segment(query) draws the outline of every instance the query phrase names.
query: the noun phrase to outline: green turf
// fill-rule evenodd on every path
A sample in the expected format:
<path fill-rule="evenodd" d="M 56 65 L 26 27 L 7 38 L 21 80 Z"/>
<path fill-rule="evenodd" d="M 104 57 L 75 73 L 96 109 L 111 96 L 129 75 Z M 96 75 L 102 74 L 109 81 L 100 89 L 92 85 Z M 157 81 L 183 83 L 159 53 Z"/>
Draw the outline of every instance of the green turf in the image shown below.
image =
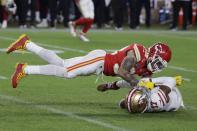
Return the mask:
<path fill-rule="evenodd" d="M 9 78 L 14 70 L 15 63 L 20 62 L 26 62 L 29 64 L 47 64 L 36 56 L 28 53 L 22 54 L 14 54 L 8 55 L 4 52 L 0 52 L 0 76 L 4 76 L 8 78 L 7 80 L 0 79 L 0 131 L 36 131 L 41 130 L 54 131 L 99 131 L 122 130 L 139 131 L 143 130 L 150 131 L 197 131 L 197 93 L 196 89 L 197 79 L 197 32 L 186 32 L 154 31 L 127 31 L 119 32 L 98 30 L 100 31 L 91 31 L 88 35 L 92 42 L 88 43 L 84 43 L 77 39 L 72 38 L 68 33 L 61 30 L 53 31 L 55 30 L 31 30 L 21 31 L 15 29 L 11 30 L 0 30 L 0 48 L 7 48 L 8 45 L 21 34 L 25 32 L 30 36 L 33 41 L 45 44 L 45 47 L 52 49 L 61 50 L 65 52 L 59 55 L 64 58 L 69 58 L 85 54 L 77 51 L 67 51 L 68 48 L 80 50 L 87 52 L 96 49 L 105 49 L 110 50 L 119 49 L 131 43 L 136 42 L 142 43 L 147 47 L 153 43 L 160 41 L 169 43 L 173 53 L 172 61 L 170 62 L 170 66 L 180 67 L 193 71 L 186 71 L 169 68 L 166 69 L 162 72 L 155 75 L 156 76 L 162 76 L 166 75 L 170 76 L 181 75 L 185 78 L 192 80 L 190 81 L 185 81 L 180 88 L 186 106 L 185 110 L 180 110 L 176 112 L 162 113 L 130 114 L 123 110 L 119 109 L 117 105 L 119 101 L 128 91 L 128 89 L 123 89 L 116 91 L 110 91 L 103 93 L 97 91 L 96 88 L 97 85 L 104 82 L 101 78 L 95 83 L 97 76 L 79 77 L 74 79 L 66 80 L 60 78 L 44 76 L 29 76 L 21 81 L 20 86 L 16 89 L 12 89 Z M 117 78 L 104 77 L 104 81 L 112 81 L 117 80 Z M 47 45 L 55 46 L 57 47 L 47 47 Z"/>

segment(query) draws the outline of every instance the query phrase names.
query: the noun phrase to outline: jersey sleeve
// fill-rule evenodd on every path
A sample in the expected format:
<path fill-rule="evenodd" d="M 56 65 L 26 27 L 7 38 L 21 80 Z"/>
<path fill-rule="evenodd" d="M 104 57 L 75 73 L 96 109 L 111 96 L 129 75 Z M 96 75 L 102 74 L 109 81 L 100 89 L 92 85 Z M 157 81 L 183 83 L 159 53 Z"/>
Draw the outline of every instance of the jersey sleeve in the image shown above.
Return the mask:
<path fill-rule="evenodd" d="M 141 56 L 139 48 L 136 43 L 135 45 L 134 43 L 133 48 L 135 57 L 137 62 L 139 62 L 141 60 Z"/>
<path fill-rule="evenodd" d="M 130 82 L 129 84 L 128 82 L 124 80 L 120 80 L 116 82 L 116 86 L 120 87 L 121 88 L 131 88 Z"/>

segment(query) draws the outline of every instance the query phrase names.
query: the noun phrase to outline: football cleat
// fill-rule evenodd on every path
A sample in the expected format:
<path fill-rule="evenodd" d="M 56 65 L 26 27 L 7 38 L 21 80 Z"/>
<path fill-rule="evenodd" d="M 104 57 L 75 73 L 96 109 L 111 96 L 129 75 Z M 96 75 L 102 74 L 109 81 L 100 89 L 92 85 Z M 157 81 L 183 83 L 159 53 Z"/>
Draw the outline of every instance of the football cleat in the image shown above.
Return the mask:
<path fill-rule="evenodd" d="M 176 81 L 176 85 L 178 86 L 182 85 L 183 80 L 182 77 L 183 76 L 175 76 L 174 78 Z"/>
<path fill-rule="evenodd" d="M 30 40 L 28 36 L 25 34 L 22 35 L 14 42 L 8 47 L 6 52 L 9 54 L 10 53 L 16 50 L 25 49 L 26 45 Z"/>
<path fill-rule="evenodd" d="M 114 83 L 101 84 L 97 86 L 97 90 L 103 92 L 109 90 L 117 90 L 121 88 L 117 86 L 116 83 L 117 82 L 112 82 Z"/>
<path fill-rule="evenodd" d="M 19 82 L 22 78 L 26 76 L 25 72 L 24 71 L 25 66 L 26 68 L 26 64 L 20 63 L 16 65 L 16 68 L 14 74 L 12 76 L 12 84 L 13 88 L 16 88 Z"/>
<path fill-rule="evenodd" d="M 71 21 L 67 24 L 69 25 L 70 33 L 73 37 L 76 37 L 76 35 L 77 37 L 76 28 L 73 22 Z"/>
<path fill-rule="evenodd" d="M 79 37 L 82 41 L 87 42 L 91 41 L 86 37 L 84 33 L 80 33 Z"/>

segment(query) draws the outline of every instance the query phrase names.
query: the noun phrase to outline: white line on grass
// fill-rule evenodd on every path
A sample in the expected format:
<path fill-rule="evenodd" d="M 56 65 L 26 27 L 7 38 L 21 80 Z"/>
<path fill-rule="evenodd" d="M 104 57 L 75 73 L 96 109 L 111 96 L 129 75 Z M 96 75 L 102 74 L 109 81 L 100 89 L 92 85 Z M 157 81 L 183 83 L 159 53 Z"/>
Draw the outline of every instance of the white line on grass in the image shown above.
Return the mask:
<path fill-rule="evenodd" d="M 0 79 L 4 80 L 9 79 L 7 77 L 3 76 L 0 75 Z"/>
<path fill-rule="evenodd" d="M 21 99 L 11 96 L 4 95 L 0 95 L 1 100 L 2 99 L 11 101 L 22 104 L 33 105 L 31 106 L 37 109 L 44 110 L 48 111 L 52 113 L 58 114 L 69 117 L 76 119 L 81 120 L 94 124 L 107 128 L 108 128 L 119 131 L 131 131 L 131 129 L 127 129 L 112 125 L 112 124 L 93 119 L 83 116 L 76 115 L 76 114 L 72 112 L 68 112 L 57 109 L 49 106 L 43 105 L 35 105 L 34 103 Z"/>
<path fill-rule="evenodd" d="M 186 110 L 197 110 L 197 107 L 191 106 L 186 106 L 186 108 L 185 106 Z"/>
<path fill-rule="evenodd" d="M 168 66 L 168 68 L 177 70 L 182 71 L 193 73 L 197 73 L 197 71 L 195 70 L 187 69 L 182 67 L 172 66 Z"/>
<path fill-rule="evenodd" d="M 187 37 L 183 36 L 185 37 L 178 35 L 174 35 L 173 34 L 177 33 L 176 34 L 186 33 L 184 32 L 178 32 L 180 33 L 174 32 L 162 32 L 162 33 L 156 32 L 142 32 L 142 33 L 150 35 L 154 35 L 160 37 L 167 37 L 179 39 L 183 39 L 188 40 L 197 41 L 197 39 L 195 38 L 189 37 Z M 167 34 L 163 34 L 166 33 L 171 33 L 172 35 Z"/>
<path fill-rule="evenodd" d="M 191 79 L 183 77 L 182 79 L 185 81 L 190 82 L 191 82 Z"/>
<path fill-rule="evenodd" d="M 18 50 L 13 53 L 26 53 L 31 54 L 31 52 L 26 51 L 22 50 Z M 62 50 L 51 50 L 57 54 L 61 54 L 65 52 Z M 6 48 L 0 48 L 0 52 L 6 52 Z"/>
<path fill-rule="evenodd" d="M 41 43 L 36 43 L 42 46 L 53 48 L 60 49 L 67 51 L 77 52 L 82 53 L 89 53 L 87 51 L 78 49 L 68 48 L 60 46 L 54 45 L 45 44 Z M 168 66 L 168 68 L 181 71 L 189 72 L 193 73 L 197 73 L 197 71 L 195 70 L 187 69 L 182 67 L 172 66 Z M 9 40 L 13 41 L 17 39 L 9 37 L 0 36 L 0 39 Z M 110 50 L 108 51 L 112 51 L 114 50 Z"/>

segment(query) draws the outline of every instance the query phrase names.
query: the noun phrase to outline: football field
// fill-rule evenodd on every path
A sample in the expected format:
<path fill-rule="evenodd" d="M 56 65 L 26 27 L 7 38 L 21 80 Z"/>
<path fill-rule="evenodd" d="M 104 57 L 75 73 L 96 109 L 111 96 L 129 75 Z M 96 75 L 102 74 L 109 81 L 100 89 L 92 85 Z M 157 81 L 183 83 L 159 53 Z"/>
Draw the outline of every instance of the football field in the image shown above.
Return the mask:
<path fill-rule="evenodd" d="M 15 29 L 9 29 L 7 30 L 0 30 L 0 131 L 117 131 L 193 131 L 197 131 L 197 32 L 193 31 L 183 32 L 159 31 L 160 30 L 150 31 L 152 30 L 128 31 L 117 32 L 110 30 L 93 30 L 87 35 L 92 42 L 85 43 L 76 38 L 72 38 L 69 33 L 62 30 L 26 30 L 22 31 Z M 121 48 L 131 43 L 141 43 L 147 47 L 157 42 L 167 42 L 172 50 L 172 58 L 168 67 L 162 72 L 156 74 L 153 76 L 173 76 L 180 75 L 184 77 L 184 82 L 180 88 L 186 108 L 173 112 L 134 114 L 130 114 L 125 110 L 121 110 L 118 106 L 119 101 L 126 95 L 129 89 L 121 89 L 116 91 L 98 92 L 96 88 L 98 84 L 114 81 L 120 79 L 110 77 L 94 76 L 78 77 L 74 79 L 66 79 L 49 76 L 28 76 L 22 80 L 17 88 L 13 89 L 10 82 L 10 78 L 15 68 L 15 63 L 20 62 L 27 63 L 31 65 L 45 65 L 47 63 L 34 54 L 25 51 L 13 53 L 9 55 L 5 54 L 5 49 L 15 40 L 23 33 L 25 33 L 30 36 L 31 40 L 46 48 L 53 50 L 64 59 L 84 55 L 88 52 L 95 49 L 103 49 L 110 52 Z"/>

